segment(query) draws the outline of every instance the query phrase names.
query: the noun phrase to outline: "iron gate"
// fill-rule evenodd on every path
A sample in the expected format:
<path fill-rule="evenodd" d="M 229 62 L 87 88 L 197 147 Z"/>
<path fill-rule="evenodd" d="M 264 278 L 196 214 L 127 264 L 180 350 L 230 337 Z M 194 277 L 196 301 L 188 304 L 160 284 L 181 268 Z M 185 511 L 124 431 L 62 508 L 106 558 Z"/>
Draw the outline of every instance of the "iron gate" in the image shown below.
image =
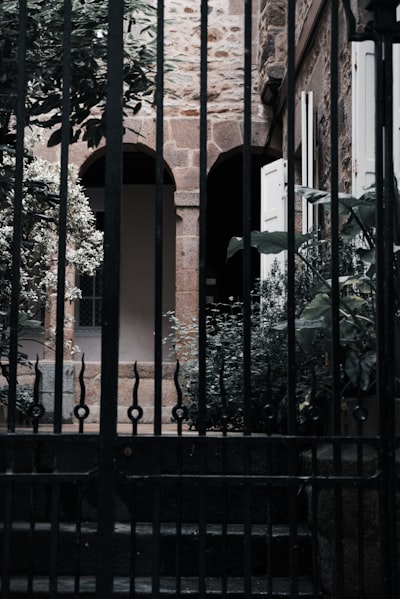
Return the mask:
<path fill-rule="evenodd" d="M 95 26 L 95 41 L 106 37 L 107 90 L 97 141 L 105 134 L 105 200 L 100 409 L 99 430 L 88 424 L 92 408 L 86 396 L 85 360 L 80 365 L 72 425 L 64 419 L 67 219 L 68 195 L 67 172 L 78 122 L 70 117 L 77 109 L 73 53 L 79 13 L 92 3 L 66 0 L 49 4 L 43 11 L 63 27 L 58 78 L 52 82 L 59 93 L 51 112 L 31 109 L 44 101 L 37 70 L 32 69 L 32 54 L 41 50 L 33 44 L 31 23 L 37 2 L 2 2 L 4 70 L 17 73 L 2 109 L 2 211 L 11 196 L 14 213 L 11 264 L 2 265 L 3 286 L 9 285 L 9 305 L 2 305 L 2 371 L 8 386 L 8 414 L 1 436 L 2 597 L 157 597 L 161 596 L 284 597 L 397 599 L 398 595 L 399 487 L 399 433 L 396 428 L 397 268 L 397 202 L 393 166 L 393 49 L 398 41 L 397 2 L 371 2 L 368 11 L 347 1 L 229 2 L 200 0 L 191 4 L 157 1 L 151 18 L 156 27 L 154 103 L 147 106 L 154 126 L 155 203 L 154 252 L 154 396 L 152 424 L 144 425 L 140 365 L 134 365 L 131 405 L 126 407 L 127 426 L 118 422 L 120 248 L 123 147 L 126 118 L 140 112 L 140 82 L 133 107 L 128 108 L 126 56 L 123 41 L 132 29 L 139 36 L 141 19 L 123 19 L 131 4 L 118 0 L 108 3 L 108 30 Z M 49 228 L 57 226 L 58 262 L 53 406 L 43 406 L 40 359 L 35 362 L 27 429 L 18 420 L 19 397 L 22 251 L 30 240 L 24 239 L 25 130 L 30 118 L 38 126 L 51 122 L 60 142 L 60 182 L 57 221 L 48 221 Z M 174 380 L 176 399 L 166 421 L 163 410 L 163 218 L 165 165 L 170 155 L 169 73 L 182 75 L 182 104 L 187 70 L 195 60 L 186 46 L 171 62 L 165 53 L 184 36 L 185 26 L 170 40 L 166 34 L 175 17 L 195 26 L 198 89 L 185 115 L 194 124 L 196 154 L 182 156 L 172 169 L 177 192 L 195 193 L 198 200 L 189 204 L 199 221 L 194 288 L 198 293 L 196 335 L 198 350 L 190 387 L 184 373 L 187 364 L 178 343 Z M 210 257 L 208 172 L 216 157 L 217 130 L 225 110 L 234 112 L 226 131 L 237 136 L 234 124 L 240 122 L 242 162 L 240 230 L 230 232 L 229 254 L 240 256 L 241 295 L 235 333 L 224 329 L 207 301 Z M 358 202 L 338 193 L 351 190 L 351 157 L 347 154 L 351 122 L 348 118 L 352 84 L 348 74 L 350 41 L 375 42 L 375 114 L 368 114 L 375 137 L 375 185 L 370 195 Z M 281 157 L 285 158 L 287 226 L 278 236 L 252 232 L 256 207 L 252 166 L 259 159 L 266 165 Z M 285 324 L 261 317 L 272 288 L 254 310 L 254 266 L 259 258 L 252 247 L 278 255 L 284 249 L 287 262 Z M 312 92 L 325 110 L 308 113 L 318 132 L 311 144 L 319 156 L 310 163 L 324 192 L 310 191 L 310 179 L 299 180 L 300 91 Z M 229 23 L 229 36 L 240 32 L 241 49 L 231 49 L 239 63 L 233 109 L 215 110 L 216 87 L 232 77 L 227 50 L 216 48 L 227 71 L 215 69 L 214 42 Z M 353 245 L 352 274 L 344 279 L 342 255 L 355 223 L 360 236 L 364 208 L 374 202 L 375 212 L 368 211 L 369 247 Z M 298 191 L 317 207 L 310 214 L 319 231 L 300 233 Z M 278 340 L 260 372 L 253 343 L 272 330 Z M 259 134 L 254 48 L 258 47 L 265 136 Z M 308 263 L 303 273 L 314 273 L 306 298 L 301 292 L 299 260 Z M 196 184 L 190 190 L 177 171 L 189 167 L 195 170 Z M 241 350 L 230 363 L 223 336 L 231 345 L 239 334 Z M 316 85 L 310 74 L 323 56 L 323 76 Z M 355 396 L 353 413 L 343 388 L 343 377 Z M 312 339 L 305 354 L 316 363 L 304 362 L 298 346 Z M 220 140 L 220 154 L 228 153 L 239 148 Z M 10 9 L 17 16 L 18 28 L 8 30 Z M 232 397 L 232 370 L 241 373 Z M 355 255 L 368 259 L 369 270 L 353 259 Z M 315 307 L 322 296 L 326 303 L 323 315 Z M 343 429 L 343 408 L 347 406 L 348 430 Z M 374 390 L 373 404 L 368 404 L 367 387 Z M 350 363 L 344 360 L 343 351 L 352 351 Z M 299 296 L 307 312 L 298 312 Z M 374 384 L 363 382 L 373 372 Z M 368 323 L 360 334 L 360 319 Z M 105 7 L 96 3 L 99 16 Z"/>

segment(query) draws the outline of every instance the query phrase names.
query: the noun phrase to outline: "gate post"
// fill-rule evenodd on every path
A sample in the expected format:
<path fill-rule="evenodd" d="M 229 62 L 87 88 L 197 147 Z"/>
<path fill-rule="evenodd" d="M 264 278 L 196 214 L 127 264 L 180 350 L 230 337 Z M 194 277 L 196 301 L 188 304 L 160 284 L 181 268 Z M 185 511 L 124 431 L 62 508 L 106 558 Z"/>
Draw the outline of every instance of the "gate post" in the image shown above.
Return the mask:
<path fill-rule="evenodd" d="M 356 31 L 356 21 L 349 0 L 342 0 L 348 23 L 348 37 L 350 41 L 374 40 L 375 44 L 375 162 L 376 212 L 376 258 L 377 303 L 376 310 L 377 334 L 377 397 L 379 409 L 379 417 L 381 485 L 380 494 L 381 563 L 383 575 L 382 596 L 394 599 L 397 597 L 397 544 L 396 535 L 392 533 L 396 528 L 396 473 L 395 452 L 396 448 L 395 427 L 395 386 L 394 367 L 396 359 L 394 337 L 395 324 L 394 281 L 394 208 L 395 186 L 393 158 L 393 43 L 400 43 L 400 28 L 396 15 L 399 0 L 373 0 L 357 3 L 373 14 L 373 19 L 368 23 L 363 32 Z"/>
<path fill-rule="evenodd" d="M 393 160 L 393 47 L 398 29 L 396 18 L 396 10 L 399 2 L 395 0 L 374 0 L 366 7 L 374 13 L 375 47 L 376 111 L 375 133 L 376 147 L 376 184 L 377 204 L 376 227 L 377 315 L 377 394 L 379 405 L 379 427 L 382 444 L 382 486 L 380 504 L 380 522 L 382 538 L 381 561 L 384 576 L 383 587 L 384 597 L 397 597 L 397 542 L 392 530 L 396 530 L 395 444 L 394 367 L 395 354 L 394 331 L 395 324 L 393 316 L 395 311 L 394 298 L 394 229 L 393 225 L 395 188 Z"/>

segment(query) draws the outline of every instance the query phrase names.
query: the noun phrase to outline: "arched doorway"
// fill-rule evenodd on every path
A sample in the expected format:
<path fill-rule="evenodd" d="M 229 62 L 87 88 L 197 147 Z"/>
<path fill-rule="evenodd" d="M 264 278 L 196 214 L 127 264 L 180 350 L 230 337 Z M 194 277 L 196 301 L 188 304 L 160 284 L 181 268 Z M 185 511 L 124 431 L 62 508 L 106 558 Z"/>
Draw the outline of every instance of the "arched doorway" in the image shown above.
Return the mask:
<path fill-rule="evenodd" d="M 241 299 L 242 295 L 242 254 L 238 253 L 227 262 L 226 257 L 227 247 L 231 236 L 239 236 L 243 235 L 242 213 L 243 181 L 243 154 L 239 152 L 219 161 L 213 168 L 208 176 L 207 195 L 207 261 L 209 288 L 208 292 L 209 298 L 217 302 L 227 302 L 228 298 Z M 253 154 L 251 170 L 251 194 L 252 230 L 258 230 L 260 226 L 260 168 L 269 160 L 264 156 Z M 259 275 L 259 255 L 255 250 L 252 254 L 251 277 L 254 284 Z"/>
<path fill-rule="evenodd" d="M 155 245 L 155 159 L 147 152 L 128 149 L 124 152 L 123 169 L 123 185 L 121 240 L 120 303 L 120 362 L 152 361 L 154 357 L 154 267 Z M 75 340 L 88 361 L 100 360 L 101 342 L 101 276 L 93 280 L 83 281 L 82 298 L 78 307 L 76 317 Z M 173 310 L 175 303 L 175 231 L 174 182 L 166 167 L 164 175 L 163 238 L 163 311 Z M 82 181 L 97 219 L 98 227 L 102 227 L 104 216 L 104 188 L 105 156 L 101 155 L 82 173 Z"/>

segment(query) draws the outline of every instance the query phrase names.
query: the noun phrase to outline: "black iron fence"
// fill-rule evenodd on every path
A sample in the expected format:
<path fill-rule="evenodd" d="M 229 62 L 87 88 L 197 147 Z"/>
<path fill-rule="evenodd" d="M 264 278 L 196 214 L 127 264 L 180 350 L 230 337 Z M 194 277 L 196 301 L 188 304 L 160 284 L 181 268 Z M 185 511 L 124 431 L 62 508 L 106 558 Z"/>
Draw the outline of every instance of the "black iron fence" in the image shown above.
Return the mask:
<path fill-rule="evenodd" d="M 25 1 L 0 3 L 2 68 L 0 169 L 2 248 L 12 229 L 12 249 L 1 261 L 1 364 L 4 381 L 1 400 L 7 410 L 1 436 L 2 597 L 110 597 L 211 596 L 394 599 L 398 597 L 399 487 L 398 335 L 399 297 L 396 86 L 398 75 L 396 2 L 372 3 L 368 9 L 343 1 L 225 3 L 202 0 L 189 7 L 179 3 L 79 2 L 68 0 L 46 4 Z M 80 268 L 71 262 L 69 163 L 79 161 L 74 146 L 94 148 L 89 164 L 105 155 L 104 196 L 104 259 L 102 267 L 100 386 L 89 391 L 88 368 L 94 360 L 71 361 L 65 352 L 71 339 L 71 287 L 71 272 Z M 128 148 L 145 151 L 153 157 L 154 251 L 148 264 L 153 274 L 153 357 L 150 393 L 140 357 L 132 359 L 129 380 L 131 401 L 121 406 L 122 258 L 123 193 L 128 181 L 123 159 Z M 168 334 L 164 325 L 166 184 L 173 181 L 177 214 L 175 278 L 176 308 Z M 29 125 L 49 131 L 34 152 L 46 156 L 46 139 L 59 157 L 58 186 L 54 187 L 47 174 L 32 175 L 27 139 Z M 210 177 L 234 153 L 240 154 L 240 190 L 230 188 L 228 201 L 211 189 Z M 353 161 L 357 143 L 351 133 L 367 131 L 374 141 L 372 185 L 359 194 L 352 193 L 368 148 Z M 20 333 L 40 325 L 52 353 L 30 361 Z M 56 260 L 45 265 L 54 276 L 40 280 L 40 255 L 30 262 L 44 229 Z M 373 42 L 373 76 L 353 59 L 352 47 Z M 230 24 L 237 69 L 233 78 L 228 49 L 213 44 Z M 66 414 L 68 368 L 77 372 L 70 412 Z M 197 41 L 169 57 L 168 51 L 183 41 L 190 25 Z M 220 140 L 215 132 L 225 121 L 227 138 L 240 132 L 241 145 Z M 282 213 L 279 229 L 263 220 L 264 209 Z M 185 86 L 196 62 L 197 88 L 188 101 Z M 220 230 L 213 220 L 219 212 L 211 202 L 218 196 L 224 213 Z M 231 79 L 232 105 L 216 88 Z M 231 279 L 240 280 L 240 296 L 229 299 Z M 43 375 L 50 373 L 51 394 L 44 399 Z M 45 317 L 34 316 L 30 298 L 44 308 Z M 130 277 L 136 280 L 136 267 L 145 256 L 133 256 Z M 365 111 L 370 87 L 375 95 L 374 111 Z M 142 34 L 141 17 L 151 36 L 135 45 Z M 283 179 L 267 180 L 267 165 Z M 172 400 L 165 397 L 168 379 L 173 387 Z M 230 280 L 220 284 L 233 262 Z M 192 261 L 185 272 L 182 256 Z"/>

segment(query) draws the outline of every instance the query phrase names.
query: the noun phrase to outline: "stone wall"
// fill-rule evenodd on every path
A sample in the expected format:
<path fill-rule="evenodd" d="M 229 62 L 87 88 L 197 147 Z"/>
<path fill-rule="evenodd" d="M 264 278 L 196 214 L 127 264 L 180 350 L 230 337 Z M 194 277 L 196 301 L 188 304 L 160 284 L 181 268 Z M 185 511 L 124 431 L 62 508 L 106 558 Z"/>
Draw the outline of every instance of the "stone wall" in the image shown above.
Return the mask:
<path fill-rule="evenodd" d="M 259 67 L 260 79 L 259 84 L 261 96 L 266 104 L 273 105 L 276 101 L 281 83 L 286 71 L 287 53 L 287 40 L 286 27 L 287 13 L 285 0 L 261 0 L 260 26 L 259 63 Z"/>
<path fill-rule="evenodd" d="M 314 92 L 314 108 L 316 116 L 317 163 L 318 165 L 316 185 L 327 189 L 330 185 L 330 120 L 331 27 L 330 22 L 330 2 L 322 3 L 316 0 L 303 0 L 296 4 L 296 39 L 299 43 L 303 32 L 308 25 L 307 20 L 317 5 L 321 5 L 323 10 L 301 61 L 297 63 L 296 86 L 296 152 L 300 146 L 300 95 L 302 90 Z M 259 64 L 261 93 L 265 103 L 282 107 L 282 112 L 275 115 L 278 127 L 282 126 L 281 135 L 281 156 L 287 156 L 287 133 L 285 99 L 285 90 L 280 88 L 280 84 L 285 76 L 287 67 L 286 4 L 283 0 L 261 0 Z M 351 191 L 351 164 L 351 45 L 347 38 L 347 23 L 342 5 L 340 2 L 339 17 L 338 114 L 339 136 L 338 142 L 339 162 L 339 186 L 342 191 Z M 351 3 L 354 12 L 357 30 L 363 30 L 372 14 L 364 9 L 365 2 L 355 0 Z"/>

